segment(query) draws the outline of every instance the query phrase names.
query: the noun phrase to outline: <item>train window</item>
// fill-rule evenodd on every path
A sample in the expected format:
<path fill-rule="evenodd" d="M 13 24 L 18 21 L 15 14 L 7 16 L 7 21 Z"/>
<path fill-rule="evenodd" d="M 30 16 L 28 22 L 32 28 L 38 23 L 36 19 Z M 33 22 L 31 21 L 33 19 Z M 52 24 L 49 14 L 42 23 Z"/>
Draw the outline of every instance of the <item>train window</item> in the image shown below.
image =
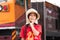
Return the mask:
<path fill-rule="evenodd" d="M 7 0 L 0 0 L 0 4 L 2 2 L 7 2 Z"/>
<path fill-rule="evenodd" d="M 25 1 L 27 6 L 28 6 L 28 0 L 16 0 L 16 3 L 22 6 L 25 6 Z"/>
<path fill-rule="evenodd" d="M 24 6 L 25 5 L 25 1 L 24 0 L 20 0 L 20 5 Z M 28 0 L 26 0 L 26 4 L 28 5 Z"/>
<path fill-rule="evenodd" d="M 24 6 L 24 0 L 16 0 L 16 3 L 20 5 Z"/>
<path fill-rule="evenodd" d="M 20 5 L 24 6 L 24 0 L 20 0 Z"/>

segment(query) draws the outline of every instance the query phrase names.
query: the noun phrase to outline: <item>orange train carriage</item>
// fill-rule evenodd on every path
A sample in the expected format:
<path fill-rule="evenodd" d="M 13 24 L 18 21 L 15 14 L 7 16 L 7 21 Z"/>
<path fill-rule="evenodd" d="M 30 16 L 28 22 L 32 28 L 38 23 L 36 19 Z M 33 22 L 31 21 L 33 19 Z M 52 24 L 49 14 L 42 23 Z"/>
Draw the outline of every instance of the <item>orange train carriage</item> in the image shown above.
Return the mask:
<path fill-rule="evenodd" d="M 22 23 L 20 22 L 24 19 L 22 18 L 26 18 L 24 16 L 25 14 L 24 15 L 25 12 L 25 8 L 16 2 L 16 0 L 0 0 L 0 40 L 15 40 L 16 38 L 16 27 L 15 29 L 16 24 L 17 24 Z M 18 20 L 19 20 L 19 21 L 18 22 Z M 16 22 L 17 20 L 17 23 Z"/>
<path fill-rule="evenodd" d="M 16 3 L 16 0 L 1 0 L 0 3 L 0 27 L 5 27 L 3 26 L 7 27 L 9 26 L 12 27 L 10 26 L 15 26 L 15 23 L 17 19 L 23 15 L 25 11 L 24 7 Z"/>

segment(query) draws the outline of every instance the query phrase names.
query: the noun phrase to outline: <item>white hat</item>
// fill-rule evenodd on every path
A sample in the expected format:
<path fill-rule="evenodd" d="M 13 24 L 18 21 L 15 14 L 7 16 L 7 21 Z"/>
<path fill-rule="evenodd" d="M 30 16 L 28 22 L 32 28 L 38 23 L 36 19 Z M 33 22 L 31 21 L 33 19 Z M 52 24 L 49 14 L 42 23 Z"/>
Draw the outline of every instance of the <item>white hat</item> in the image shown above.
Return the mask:
<path fill-rule="evenodd" d="M 35 12 L 37 15 L 38 16 L 35 22 L 37 25 L 38 23 L 38 21 L 40 17 L 39 13 L 37 12 L 38 11 L 32 8 L 30 8 L 26 13 L 26 24 L 29 24 L 30 22 L 28 18 L 28 14 L 32 13 L 30 12 Z"/>

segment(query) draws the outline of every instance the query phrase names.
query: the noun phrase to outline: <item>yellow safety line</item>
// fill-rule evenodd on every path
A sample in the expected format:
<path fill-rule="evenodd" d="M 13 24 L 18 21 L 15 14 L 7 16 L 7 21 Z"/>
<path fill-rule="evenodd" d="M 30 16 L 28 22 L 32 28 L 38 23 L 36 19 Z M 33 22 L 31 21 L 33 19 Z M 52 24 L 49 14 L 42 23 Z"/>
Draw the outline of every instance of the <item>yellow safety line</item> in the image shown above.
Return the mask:
<path fill-rule="evenodd" d="M 16 33 L 12 38 L 12 40 L 14 40 L 16 37 Z"/>
<path fill-rule="evenodd" d="M 16 31 L 15 29 L 12 33 L 13 36 L 16 32 Z"/>
<path fill-rule="evenodd" d="M 12 40 L 15 40 L 16 36 L 16 31 L 15 29 L 12 33 Z"/>

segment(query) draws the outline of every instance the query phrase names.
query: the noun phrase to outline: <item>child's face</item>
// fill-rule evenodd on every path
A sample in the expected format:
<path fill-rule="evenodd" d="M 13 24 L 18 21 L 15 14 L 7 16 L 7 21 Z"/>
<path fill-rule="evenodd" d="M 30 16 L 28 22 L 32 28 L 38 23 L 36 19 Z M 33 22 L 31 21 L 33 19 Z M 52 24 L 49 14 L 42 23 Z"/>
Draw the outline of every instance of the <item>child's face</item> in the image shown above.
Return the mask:
<path fill-rule="evenodd" d="M 29 21 L 34 23 L 36 20 L 36 14 L 32 12 L 29 16 Z"/>

